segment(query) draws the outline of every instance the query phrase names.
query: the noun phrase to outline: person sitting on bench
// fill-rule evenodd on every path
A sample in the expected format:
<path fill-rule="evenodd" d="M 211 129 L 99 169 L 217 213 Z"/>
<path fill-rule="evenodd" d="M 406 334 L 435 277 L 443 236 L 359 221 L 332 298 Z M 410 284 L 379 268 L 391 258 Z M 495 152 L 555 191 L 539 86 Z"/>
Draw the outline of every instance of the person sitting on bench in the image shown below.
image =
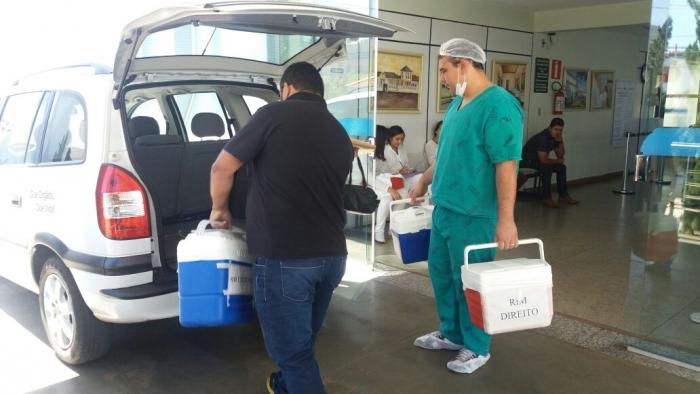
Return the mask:
<path fill-rule="evenodd" d="M 560 118 L 553 118 L 548 128 L 531 137 L 524 146 L 522 156 L 524 161 L 520 164 L 522 168 L 532 168 L 538 170 L 542 175 L 544 204 L 549 207 L 558 208 L 560 203 L 575 204 L 579 203 L 568 194 L 566 180 L 566 167 L 564 163 L 564 157 L 565 151 L 563 139 L 564 120 Z M 557 183 L 559 204 L 552 199 L 551 190 L 551 180 L 553 172 L 557 174 Z M 555 152 L 556 158 L 553 159 L 549 157 L 551 151 Z"/>

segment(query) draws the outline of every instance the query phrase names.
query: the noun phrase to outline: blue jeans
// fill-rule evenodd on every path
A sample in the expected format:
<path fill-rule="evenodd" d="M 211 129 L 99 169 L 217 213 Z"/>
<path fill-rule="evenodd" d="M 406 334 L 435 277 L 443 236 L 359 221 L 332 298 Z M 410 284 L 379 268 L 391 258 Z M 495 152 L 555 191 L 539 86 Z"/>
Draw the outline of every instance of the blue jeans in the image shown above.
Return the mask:
<path fill-rule="evenodd" d="M 314 354 L 316 336 L 323 323 L 334 290 L 339 284 L 345 272 L 346 256 L 285 260 L 258 258 L 255 265 L 255 304 L 262 331 L 267 352 L 280 370 L 274 387 L 275 393 L 306 393 L 310 394 L 325 393 L 318 366 Z"/>

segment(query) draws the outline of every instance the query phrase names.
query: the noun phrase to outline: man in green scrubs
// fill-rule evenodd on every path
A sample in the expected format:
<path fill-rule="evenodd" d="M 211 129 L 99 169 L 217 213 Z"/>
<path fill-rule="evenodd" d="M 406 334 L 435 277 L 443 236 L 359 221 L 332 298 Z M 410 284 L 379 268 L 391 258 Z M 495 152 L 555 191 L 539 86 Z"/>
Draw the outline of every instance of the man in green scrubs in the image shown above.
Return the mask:
<path fill-rule="evenodd" d="M 514 210 L 518 162 L 521 158 L 523 126 L 523 113 L 520 103 L 507 91 L 491 83 L 484 71 L 485 53 L 478 45 L 465 39 L 451 39 L 440 46 L 439 70 L 442 78 L 456 96 L 445 116 L 436 161 L 424 174 L 409 195 L 413 199 L 424 195 L 432 182 L 434 208 L 429 255 L 429 271 L 434 291 L 440 325 L 438 330 L 417 338 L 414 345 L 433 350 L 445 349 L 458 351 L 456 358 L 446 364 L 449 369 L 459 373 L 471 373 L 489 361 L 491 337 L 471 322 L 461 281 L 461 267 L 464 262 L 464 248 L 468 245 L 497 242 L 499 249 L 510 249 L 517 246 L 518 236 L 514 218 Z M 495 249 L 485 249 L 471 252 L 469 263 L 495 260 Z"/>

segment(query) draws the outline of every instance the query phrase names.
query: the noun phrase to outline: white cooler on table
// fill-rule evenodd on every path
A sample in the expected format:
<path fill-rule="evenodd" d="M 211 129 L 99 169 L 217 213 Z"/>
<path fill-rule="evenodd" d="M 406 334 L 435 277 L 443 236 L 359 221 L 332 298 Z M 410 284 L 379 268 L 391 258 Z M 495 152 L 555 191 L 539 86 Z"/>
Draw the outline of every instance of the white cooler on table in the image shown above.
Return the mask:
<path fill-rule="evenodd" d="M 393 201 L 390 205 L 390 228 L 395 252 L 404 264 L 414 263 L 427 260 L 432 222 L 433 205 L 417 205 L 394 211 L 395 206 L 409 203 L 410 199 Z"/>
<path fill-rule="evenodd" d="M 462 281 L 472 323 L 490 334 L 495 334 L 549 326 L 553 317 L 552 282 L 551 266 L 545 261 L 542 241 L 538 239 L 520 240 L 519 245 L 535 243 L 539 245 L 540 259 L 519 258 L 474 264 L 468 264 L 469 251 L 498 247 L 496 243 L 466 246 L 464 254 L 464 264 L 461 269 Z"/>

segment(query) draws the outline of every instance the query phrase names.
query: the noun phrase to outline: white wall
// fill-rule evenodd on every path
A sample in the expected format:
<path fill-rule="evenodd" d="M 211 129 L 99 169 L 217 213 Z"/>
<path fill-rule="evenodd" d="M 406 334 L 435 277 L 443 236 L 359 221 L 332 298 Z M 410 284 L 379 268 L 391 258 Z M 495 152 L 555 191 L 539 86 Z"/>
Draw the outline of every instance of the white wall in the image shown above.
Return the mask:
<path fill-rule="evenodd" d="M 563 67 L 585 68 L 591 70 L 606 70 L 615 71 L 615 80 L 629 80 L 637 82 L 638 86 L 633 113 L 638 122 L 642 87 L 639 77 L 639 68 L 643 61 L 643 55 L 639 52 L 647 49 L 647 39 L 642 29 L 623 31 L 619 29 L 596 29 L 590 30 L 559 32 L 554 37 L 551 49 L 542 48 L 541 43 L 546 34 L 534 34 L 535 41 L 533 57 L 541 57 L 562 60 Z M 566 159 L 569 180 L 600 175 L 623 170 L 624 149 L 611 147 L 613 119 L 613 110 L 597 111 L 566 111 L 561 116 L 565 121 L 564 139 L 566 146 Z M 552 117 L 551 111 L 553 95 L 550 87 L 548 94 L 531 93 L 527 135 L 531 136 L 547 127 Z M 530 76 L 535 72 L 532 66 Z"/>
<path fill-rule="evenodd" d="M 379 49 L 423 55 L 423 72 L 421 84 L 421 97 L 420 112 L 416 114 L 377 113 L 377 123 L 385 126 L 400 125 L 406 132 L 405 147 L 408 153 L 411 165 L 422 169 L 425 164 L 423 157 L 423 147 L 435 124 L 444 117 L 444 113 L 438 112 L 437 106 L 438 72 L 437 60 L 439 45 L 450 38 L 459 37 L 470 39 L 486 49 L 488 59 L 514 60 L 529 64 L 532 47 L 532 33 L 497 28 L 395 13 L 380 10 L 379 17 L 410 29 L 413 33 L 399 33 L 390 40 L 379 40 Z M 490 76 L 492 67 L 490 62 L 485 69 Z"/>
<path fill-rule="evenodd" d="M 422 163 L 422 148 L 426 141 L 425 133 L 426 127 L 426 115 L 429 106 L 428 95 L 428 91 L 435 87 L 433 81 L 427 81 L 427 74 L 429 59 L 429 47 L 425 45 L 397 43 L 391 42 L 380 42 L 379 49 L 417 54 L 423 55 L 423 74 L 420 89 L 420 113 L 410 114 L 377 113 L 377 124 L 388 126 L 397 125 L 402 127 L 406 133 L 406 137 L 404 146 L 407 151 L 411 165 L 420 167 Z"/>
<path fill-rule="evenodd" d="M 379 0 L 379 9 L 429 17 L 503 28 L 518 30 L 533 31 L 533 15 L 527 8 L 510 5 L 487 0 L 440 0 L 436 1 L 418 0 L 409 1 L 403 0 Z"/>
<path fill-rule="evenodd" d="M 389 126 L 397 124 L 403 127 L 407 134 L 405 145 L 412 165 L 420 167 L 423 162 L 422 149 L 435 123 L 444 117 L 444 113 L 437 112 L 437 53 L 439 44 L 452 37 L 465 37 L 485 47 L 487 54 L 486 72 L 491 75 L 494 61 L 504 60 L 529 64 L 530 70 L 526 96 L 524 141 L 547 126 L 552 117 L 551 111 L 553 91 L 543 94 L 533 93 L 534 58 L 539 57 L 562 60 L 563 66 L 615 72 L 615 80 L 639 81 L 639 67 L 644 60 L 640 51 L 647 49 L 647 39 L 645 30 L 638 28 L 616 28 L 558 32 L 553 38 L 553 45 L 548 49 L 542 47 L 541 43 L 546 34 L 525 32 L 401 14 L 380 10 L 379 17 L 399 24 L 415 32 L 398 35 L 392 41 L 380 39 L 379 48 L 424 55 L 420 114 L 395 114 L 377 113 L 377 123 Z M 565 135 L 570 180 L 595 176 L 622 170 L 625 149 L 611 147 L 613 111 L 587 111 L 567 111 L 562 116 L 566 122 Z M 633 112 L 638 118 L 641 89 L 640 83 Z"/>
<path fill-rule="evenodd" d="M 628 25 L 648 24 L 651 18 L 651 11 L 652 5 L 650 0 L 637 1 L 577 7 L 564 9 L 536 11 L 533 15 L 533 32 L 540 32 L 572 30 L 612 27 Z"/>

